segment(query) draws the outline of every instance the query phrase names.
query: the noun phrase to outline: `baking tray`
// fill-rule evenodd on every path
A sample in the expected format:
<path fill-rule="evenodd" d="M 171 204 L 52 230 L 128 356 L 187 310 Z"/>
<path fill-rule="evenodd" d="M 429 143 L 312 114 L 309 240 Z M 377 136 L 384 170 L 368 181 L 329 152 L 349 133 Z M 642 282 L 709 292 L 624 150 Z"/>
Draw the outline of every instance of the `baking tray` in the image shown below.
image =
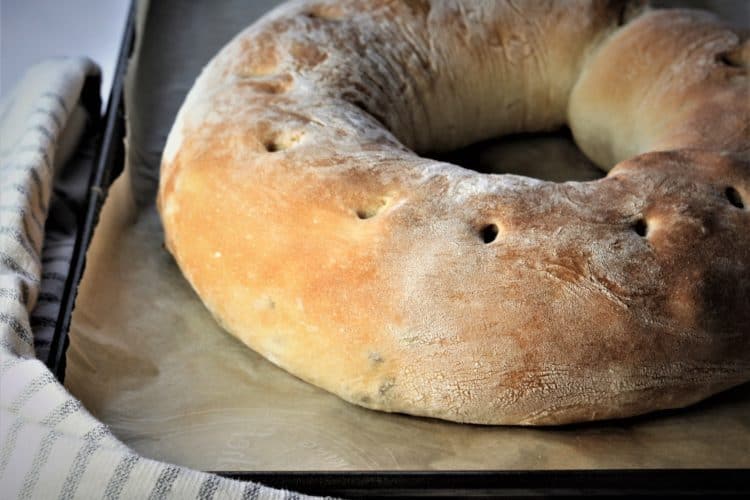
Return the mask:
<path fill-rule="evenodd" d="M 424 471 L 310 471 L 214 472 L 233 479 L 257 481 L 267 485 L 311 494 L 359 497 L 489 496 L 496 497 L 620 495 L 743 495 L 750 491 L 750 468 L 731 469 L 703 469 L 543 470 L 452 471 L 448 472 Z M 68 345 L 68 334 L 77 291 L 86 263 L 86 252 L 97 224 L 101 208 L 111 183 L 122 170 L 124 162 L 125 113 L 123 95 L 125 71 L 134 46 L 136 25 L 135 2 L 130 7 L 106 112 L 100 123 L 99 142 L 89 186 L 85 217 L 78 230 L 70 273 L 66 280 L 60 313 L 47 364 L 62 383 L 65 375 L 65 355 Z"/>

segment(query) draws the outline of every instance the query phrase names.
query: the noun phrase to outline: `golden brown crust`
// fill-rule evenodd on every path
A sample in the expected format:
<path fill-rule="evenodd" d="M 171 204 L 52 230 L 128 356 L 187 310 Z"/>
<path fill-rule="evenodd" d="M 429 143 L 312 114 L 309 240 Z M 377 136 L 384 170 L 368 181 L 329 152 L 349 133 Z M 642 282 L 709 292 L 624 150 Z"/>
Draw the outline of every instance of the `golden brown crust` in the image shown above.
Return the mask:
<path fill-rule="evenodd" d="M 704 14 L 671 12 L 679 22 L 673 27 L 659 10 L 633 15 L 625 2 L 587 1 L 568 2 L 384 1 L 296 2 L 281 7 L 237 37 L 207 66 L 182 107 L 164 153 L 159 201 L 168 246 L 192 286 L 226 329 L 268 359 L 302 378 L 363 406 L 474 423 L 551 424 L 626 416 L 689 404 L 750 378 L 750 212 L 743 206 L 749 198 L 747 67 L 723 68 L 720 55 L 738 48 L 739 38 Z M 604 167 L 619 162 L 604 180 L 582 183 L 551 183 L 517 176 L 481 174 L 420 157 L 411 151 L 448 149 L 509 131 L 552 129 L 568 121 L 582 149 Z M 636 17 L 620 29 L 624 15 Z M 686 32 L 694 35 L 685 51 Z"/>
<path fill-rule="evenodd" d="M 603 43 L 583 72 L 572 93 L 569 103 L 569 122 L 579 144 L 586 154 L 603 166 L 609 167 L 623 160 L 648 151 L 690 148 L 718 151 L 750 152 L 750 111 L 747 68 L 750 64 L 750 39 L 743 40 L 738 33 L 720 27 L 713 15 L 699 11 L 664 10 L 651 12 L 634 20 Z"/>

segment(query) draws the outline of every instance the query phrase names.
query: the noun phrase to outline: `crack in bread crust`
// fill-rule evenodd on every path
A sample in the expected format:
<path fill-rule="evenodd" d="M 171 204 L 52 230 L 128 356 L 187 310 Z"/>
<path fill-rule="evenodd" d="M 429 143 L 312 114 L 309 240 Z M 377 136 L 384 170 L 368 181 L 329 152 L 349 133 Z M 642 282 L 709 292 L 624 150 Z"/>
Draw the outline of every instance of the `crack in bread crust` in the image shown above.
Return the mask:
<path fill-rule="evenodd" d="M 543 425 L 622 417 L 687 405 L 750 379 L 750 114 L 747 42 L 709 15 L 695 11 L 658 11 L 621 1 L 580 0 L 561 2 L 302 0 L 283 5 L 237 36 L 205 68 L 180 110 L 164 151 L 158 201 L 169 250 L 207 307 L 227 330 L 280 367 L 351 402 L 371 408 L 473 423 Z M 518 176 L 482 174 L 421 157 L 417 153 L 446 150 L 510 132 L 550 130 L 568 123 L 581 150 L 610 173 L 597 181 L 556 183 Z"/>

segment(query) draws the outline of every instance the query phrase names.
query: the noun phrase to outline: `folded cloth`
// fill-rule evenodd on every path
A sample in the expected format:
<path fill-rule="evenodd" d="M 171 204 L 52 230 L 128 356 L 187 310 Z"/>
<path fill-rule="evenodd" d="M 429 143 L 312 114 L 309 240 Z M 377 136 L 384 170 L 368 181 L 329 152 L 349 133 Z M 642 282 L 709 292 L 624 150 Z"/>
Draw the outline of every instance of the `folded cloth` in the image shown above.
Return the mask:
<path fill-rule="evenodd" d="M 3 498 L 281 498 L 303 498 L 298 494 L 225 478 L 141 457 L 125 446 L 72 397 L 35 355 L 35 333 L 51 326 L 47 320 L 32 326 L 31 316 L 36 306 L 54 294 L 40 291 L 43 279 L 49 280 L 60 273 L 48 271 L 40 256 L 45 245 L 45 255 L 57 247 L 43 242 L 56 167 L 55 158 L 66 157 L 67 131 L 74 129 L 82 90 L 86 79 L 100 72 L 88 59 L 55 59 L 35 65 L 0 105 L 0 491 Z M 66 259 L 48 258 L 50 265 Z"/>

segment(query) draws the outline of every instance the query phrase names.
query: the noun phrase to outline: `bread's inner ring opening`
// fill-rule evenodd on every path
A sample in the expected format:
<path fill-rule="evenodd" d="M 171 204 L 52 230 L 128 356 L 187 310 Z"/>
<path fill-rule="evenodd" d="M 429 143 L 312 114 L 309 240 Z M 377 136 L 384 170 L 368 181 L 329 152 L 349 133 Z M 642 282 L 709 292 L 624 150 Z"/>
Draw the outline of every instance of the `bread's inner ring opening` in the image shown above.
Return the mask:
<path fill-rule="evenodd" d="M 565 128 L 555 132 L 514 134 L 479 142 L 448 152 L 422 155 L 430 158 L 455 164 L 467 169 L 482 173 L 509 174 L 521 175 L 554 182 L 577 181 L 591 181 L 605 176 L 606 172 L 597 167 L 575 144 L 569 129 Z"/>

